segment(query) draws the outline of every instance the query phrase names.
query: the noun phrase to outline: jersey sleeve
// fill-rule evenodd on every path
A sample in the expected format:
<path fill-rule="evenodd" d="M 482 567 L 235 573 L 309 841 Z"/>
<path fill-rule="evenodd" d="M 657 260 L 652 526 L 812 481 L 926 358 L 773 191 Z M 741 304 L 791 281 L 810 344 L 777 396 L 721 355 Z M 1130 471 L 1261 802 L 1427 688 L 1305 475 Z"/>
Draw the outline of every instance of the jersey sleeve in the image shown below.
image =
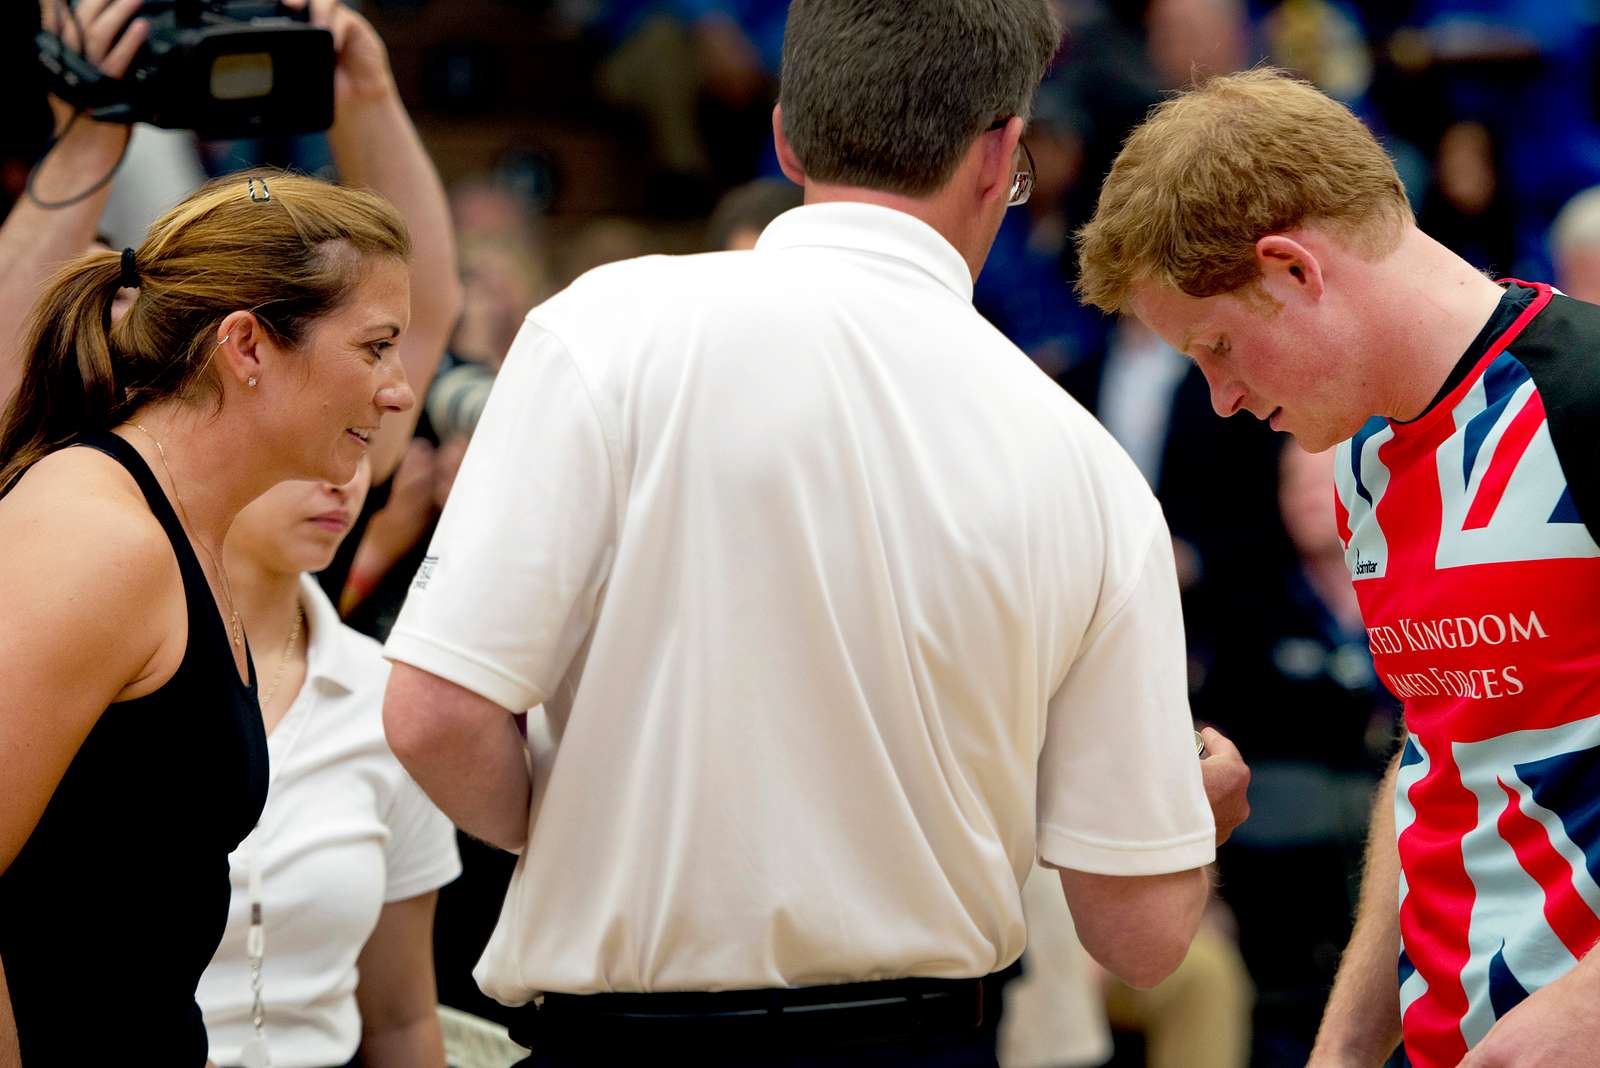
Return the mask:
<path fill-rule="evenodd" d="M 1185 643 L 1173 555 L 1166 524 L 1157 517 L 1136 573 L 1123 589 L 1108 592 L 1062 685 L 1051 699 L 1038 779 L 1038 851 L 1047 864 L 1096 874 L 1131 876 L 1171 873 L 1198 867 L 1214 860 L 1215 825 L 1203 790 L 1187 696 Z"/>
<path fill-rule="evenodd" d="M 562 341 L 530 319 L 514 343 L 471 441 L 426 556 L 387 644 L 384 655 L 446 679 L 517 713 L 539 705 L 555 690 L 588 635 L 614 551 L 617 512 L 611 442 L 601 424 L 589 388 Z"/>

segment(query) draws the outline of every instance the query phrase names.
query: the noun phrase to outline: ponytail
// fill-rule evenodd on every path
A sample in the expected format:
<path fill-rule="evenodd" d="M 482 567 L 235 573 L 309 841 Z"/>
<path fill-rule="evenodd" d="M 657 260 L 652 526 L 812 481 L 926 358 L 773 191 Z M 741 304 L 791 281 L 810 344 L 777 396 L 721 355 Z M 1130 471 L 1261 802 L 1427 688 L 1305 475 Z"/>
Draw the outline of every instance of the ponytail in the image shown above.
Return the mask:
<path fill-rule="evenodd" d="M 86 253 L 57 272 L 33 309 L 22 354 L 25 364 L 22 378 L 0 422 L 0 497 L 35 463 L 84 433 L 116 425 L 111 416 L 123 408 L 110 335 L 110 310 L 122 277 L 120 256 L 105 249 Z"/>

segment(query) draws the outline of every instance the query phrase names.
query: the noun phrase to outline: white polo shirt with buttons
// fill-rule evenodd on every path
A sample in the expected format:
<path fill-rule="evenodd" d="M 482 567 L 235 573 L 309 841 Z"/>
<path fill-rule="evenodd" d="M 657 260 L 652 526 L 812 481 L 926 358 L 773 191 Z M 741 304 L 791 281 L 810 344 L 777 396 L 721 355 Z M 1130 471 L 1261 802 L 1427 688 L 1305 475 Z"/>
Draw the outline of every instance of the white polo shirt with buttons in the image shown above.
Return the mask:
<path fill-rule="evenodd" d="M 386 653 L 519 712 L 544 704 L 549 741 L 534 744 L 531 834 L 477 976 L 485 992 L 512 1006 L 542 993 L 767 988 L 914 976 L 971 978 L 1006 967 L 1025 947 L 1020 887 L 1034 859 L 1098 874 L 1141 875 L 1192 869 L 1213 860 L 1214 828 L 1193 749 L 1177 588 L 1166 524 L 1140 472 L 1100 426 L 973 309 L 969 267 L 943 236 L 916 218 L 881 206 L 836 203 L 801 207 L 775 220 L 753 251 L 639 259 L 597 268 L 531 313 L 510 352 Z"/>

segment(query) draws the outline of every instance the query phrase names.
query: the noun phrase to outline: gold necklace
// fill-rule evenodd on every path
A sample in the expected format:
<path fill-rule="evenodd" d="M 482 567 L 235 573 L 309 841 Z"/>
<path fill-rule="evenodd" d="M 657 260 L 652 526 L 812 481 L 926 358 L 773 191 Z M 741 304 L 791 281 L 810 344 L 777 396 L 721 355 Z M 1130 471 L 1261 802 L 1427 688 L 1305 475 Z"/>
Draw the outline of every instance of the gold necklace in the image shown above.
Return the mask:
<path fill-rule="evenodd" d="M 197 535 L 193 541 L 207 554 L 221 582 L 230 617 L 231 638 L 236 647 L 242 645 L 243 635 L 238 613 L 235 608 L 226 572 L 203 541 Z M 192 529 L 193 525 L 187 514 L 185 505 L 176 487 L 176 481 L 167 462 L 161 441 L 139 423 L 130 420 L 130 425 L 146 435 L 156 445 L 161 463 L 173 488 L 173 496 L 186 529 Z"/>
<path fill-rule="evenodd" d="M 269 685 L 260 700 L 260 706 L 263 712 L 268 709 L 286 668 L 293 655 L 298 637 L 304 624 L 304 614 L 302 605 L 297 600 L 295 622 L 286 642 L 282 655 Z"/>

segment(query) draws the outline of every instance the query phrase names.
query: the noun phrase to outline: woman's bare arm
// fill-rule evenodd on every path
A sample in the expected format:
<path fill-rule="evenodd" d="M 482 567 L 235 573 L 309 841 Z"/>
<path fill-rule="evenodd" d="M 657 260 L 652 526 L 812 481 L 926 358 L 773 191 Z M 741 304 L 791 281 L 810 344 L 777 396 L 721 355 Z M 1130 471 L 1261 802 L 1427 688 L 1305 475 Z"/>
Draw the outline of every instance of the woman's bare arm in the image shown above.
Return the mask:
<path fill-rule="evenodd" d="M 367 1068 L 443 1068 L 445 1061 L 437 1010 L 437 996 L 433 971 L 432 929 L 437 893 L 431 892 L 384 905 L 378 923 L 362 951 L 358 963 L 359 978 L 356 996 L 362 1019 L 361 1063 Z"/>

